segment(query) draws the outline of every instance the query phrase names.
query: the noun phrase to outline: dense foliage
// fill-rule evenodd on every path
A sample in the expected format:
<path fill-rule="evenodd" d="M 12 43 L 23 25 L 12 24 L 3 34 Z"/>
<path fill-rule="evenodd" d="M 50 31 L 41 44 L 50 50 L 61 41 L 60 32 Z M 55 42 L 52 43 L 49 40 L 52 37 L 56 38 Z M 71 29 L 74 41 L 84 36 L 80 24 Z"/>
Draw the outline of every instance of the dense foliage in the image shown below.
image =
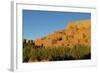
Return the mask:
<path fill-rule="evenodd" d="M 24 40 L 23 51 L 23 62 L 31 62 L 46 61 L 56 61 L 71 60 L 75 60 L 86 59 L 90 59 L 91 57 L 91 51 L 89 46 L 82 45 L 78 44 L 75 45 L 71 48 L 66 47 L 62 46 L 57 47 L 53 47 L 43 48 L 45 47 L 38 48 L 38 47 L 34 45 L 33 46 L 31 42 L 26 43 Z"/>

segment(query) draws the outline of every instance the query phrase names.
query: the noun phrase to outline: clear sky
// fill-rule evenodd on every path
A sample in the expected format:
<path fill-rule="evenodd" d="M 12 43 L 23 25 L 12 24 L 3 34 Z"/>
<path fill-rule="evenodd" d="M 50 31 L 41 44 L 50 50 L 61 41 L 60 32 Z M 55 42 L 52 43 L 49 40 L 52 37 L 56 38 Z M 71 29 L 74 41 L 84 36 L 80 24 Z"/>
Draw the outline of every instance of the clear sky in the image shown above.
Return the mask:
<path fill-rule="evenodd" d="M 44 11 L 30 10 L 23 10 L 23 38 L 26 39 L 30 39 L 35 40 L 36 38 L 40 38 L 54 32 L 54 31 L 61 30 L 65 28 L 66 28 L 67 24 L 67 23 L 79 20 L 82 20 L 91 19 L 91 13 L 86 13 L 72 12 L 63 12 L 49 11 Z"/>

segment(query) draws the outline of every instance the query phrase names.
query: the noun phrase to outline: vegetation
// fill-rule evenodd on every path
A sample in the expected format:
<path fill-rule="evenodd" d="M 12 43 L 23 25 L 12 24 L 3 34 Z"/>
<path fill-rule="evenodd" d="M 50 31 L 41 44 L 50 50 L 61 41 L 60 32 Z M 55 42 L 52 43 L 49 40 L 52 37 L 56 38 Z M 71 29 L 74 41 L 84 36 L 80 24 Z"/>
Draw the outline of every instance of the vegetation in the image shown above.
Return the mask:
<path fill-rule="evenodd" d="M 33 62 L 37 61 L 35 62 L 44 61 L 56 61 L 71 60 L 86 59 L 90 59 L 91 57 L 90 47 L 88 46 L 78 44 L 74 46 L 72 47 L 74 48 L 63 47 L 65 46 L 54 47 L 50 47 L 46 48 L 42 47 L 43 48 L 38 48 L 34 45 L 31 45 L 31 43 L 25 43 L 28 44 L 24 46 L 23 49 L 23 62 Z"/>

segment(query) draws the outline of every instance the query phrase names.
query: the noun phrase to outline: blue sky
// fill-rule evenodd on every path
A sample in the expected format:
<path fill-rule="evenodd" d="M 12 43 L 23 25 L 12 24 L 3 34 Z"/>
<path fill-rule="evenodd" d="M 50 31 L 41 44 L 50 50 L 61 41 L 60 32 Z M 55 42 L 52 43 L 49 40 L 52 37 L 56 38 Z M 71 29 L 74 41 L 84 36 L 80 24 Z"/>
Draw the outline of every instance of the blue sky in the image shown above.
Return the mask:
<path fill-rule="evenodd" d="M 30 10 L 23 10 L 23 38 L 26 39 L 30 39 L 35 40 L 36 38 L 40 38 L 54 32 L 55 31 L 65 29 L 67 25 L 67 23 L 79 20 L 82 20 L 91 19 L 91 13 L 86 13 L 72 12 L 63 12 L 49 11 L 44 11 Z"/>

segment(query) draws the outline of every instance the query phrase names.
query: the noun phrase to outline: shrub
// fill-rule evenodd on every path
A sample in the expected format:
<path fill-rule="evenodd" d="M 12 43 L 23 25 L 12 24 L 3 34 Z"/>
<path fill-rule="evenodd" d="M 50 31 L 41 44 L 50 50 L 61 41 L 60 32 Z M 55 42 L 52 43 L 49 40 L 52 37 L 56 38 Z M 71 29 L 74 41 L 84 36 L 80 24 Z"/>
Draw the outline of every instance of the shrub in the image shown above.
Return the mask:
<path fill-rule="evenodd" d="M 32 53 L 33 55 L 32 50 L 33 46 L 31 44 L 27 43 L 28 44 L 24 46 L 23 51 L 23 62 L 28 62 L 31 56 Z"/>
<path fill-rule="evenodd" d="M 24 48 L 23 49 L 23 62 L 28 62 L 30 58 L 32 53 L 31 52 L 32 49 L 28 47 Z"/>
<path fill-rule="evenodd" d="M 91 57 L 90 46 L 80 45 L 81 44 L 77 44 L 73 46 L 73 48 L 66 47 L 62 46 L 54 47 L 42 48 L 44 47 L 40 48 L 42 49 L 38 48 L 33 49 L 32 46 L 28 45 L 27 47 L 23 49 L 23 62 L 28 62 L 29 60 L 34 62 L 37 61 L 44 61 L 42 60 L 51 61 L 56 61 L 71 60 L 86 59 L 90 59 Z"/>
<path fill-rule="evenodd" d="M 70 55 L 76 59 L 80 59 L 84 57 L 86 55 L 90 53 L 90 47 L 88 46 L 83 45 L 79 44 L 78 44 L 74 46 L 73 47 L 70 51 Z"/>

